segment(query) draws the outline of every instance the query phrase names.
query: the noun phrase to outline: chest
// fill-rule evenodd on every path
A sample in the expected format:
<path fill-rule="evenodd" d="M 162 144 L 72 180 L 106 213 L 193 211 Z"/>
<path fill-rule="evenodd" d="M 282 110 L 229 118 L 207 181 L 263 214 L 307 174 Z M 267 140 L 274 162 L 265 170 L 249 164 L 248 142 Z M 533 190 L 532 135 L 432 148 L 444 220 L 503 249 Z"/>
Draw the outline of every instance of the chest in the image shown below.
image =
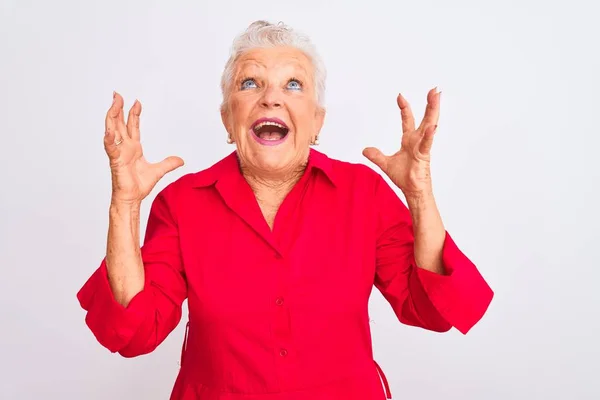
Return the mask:
<path fill-rule="evenodd" d="M 342 310 L 362 309 L 366 306 L 372 288 L 375 270 L 375 241 L 372 222 L 364 210 L 364 203 L 348 201 L 342 206 L 336 193 L 306 190 L 289 197 L 278 207 L 262 207 L 257 201 L 227 202 L 217 197 L 211 198 L 206 207 L 190 207 L 180 222 L 181 249 L 188 286 L 190 307 L 203 314 L 204 319 L 218 319 L 232 317 L 240 313 L 247 315 L 254 314 L 258 319 L 271 311 L 273 304 L 285 298 L 286 306 L 303 310 L 330 308 L 332 313 Z"/>
<path fill-rule="evenodd" d="M 263 217 L 265 221 L 272 231 L 277 213 L 284 199 L 282 198 L 278 198 L 276 199 L 271 199 L 270 201 L 258 200 L 257 201 Z"/>

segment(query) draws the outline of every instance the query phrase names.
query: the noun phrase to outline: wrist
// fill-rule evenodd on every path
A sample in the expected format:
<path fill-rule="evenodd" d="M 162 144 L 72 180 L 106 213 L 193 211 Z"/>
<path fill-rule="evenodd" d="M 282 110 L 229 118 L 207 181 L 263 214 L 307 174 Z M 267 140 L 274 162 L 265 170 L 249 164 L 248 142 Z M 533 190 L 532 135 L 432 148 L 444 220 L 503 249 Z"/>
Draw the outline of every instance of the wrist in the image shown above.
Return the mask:
<path fill-rule="evenodd" d="M 435 204 L 435 199 L 432 190 L 424 190 L 420 191 L 413 192 L 403 193 L 407 202 L 407 206 L 410 208 L 416 208 L 428 205 Z"/>
<path fill-rule="evenodd" d="M 117 199 L 113 197 L 110 204 L 110 211 L 119 214 L 128 214 L 132 213 L 135 214 L 140 212 L 141 206 L 141 201 L 133 201 L 127 200 Z"/>

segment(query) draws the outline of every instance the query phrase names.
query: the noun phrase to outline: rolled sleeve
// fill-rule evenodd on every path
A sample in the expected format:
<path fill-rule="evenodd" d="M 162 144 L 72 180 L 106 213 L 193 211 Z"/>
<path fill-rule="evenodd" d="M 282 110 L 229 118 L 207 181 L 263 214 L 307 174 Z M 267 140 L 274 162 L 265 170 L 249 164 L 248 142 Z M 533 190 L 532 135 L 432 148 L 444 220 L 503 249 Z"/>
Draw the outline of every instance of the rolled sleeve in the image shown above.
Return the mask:
<path fill-rule="evenodd" d="M 100 266 L 89 278 L 77 294 L 80 305 L 86 312 L 85 322 L 100 344 L 113 352 L 118 352 L 125 357 L 132 357 L 153 351 L 179 323 L 182 313 L 181 306 L 187 295 L 187 284 L 182 261 L 177 224 L 169 206 L 172 201 L 169 197 L 169 186 L 157 196 L 151 207 L 144 242 L 141 251 L 145 277 L 144 289 L 134 296 L 126 307 L 117 302 L 109 284 L 106 259 L 101 262 Z"/>
<path fill-rule="evenodd" d="M 410 211 L 386 182 L 381 177 L 376 190 L 377 220 L 377 235 L 375 285 L 390 304 L 400 321 L 405 324 L 443 333 L 453 327 L 465 334 L 483 317 L 493 297 L 493 292 L 476 267 L 460 250 L 447 231 L 442 254 L 445 273 L 439 274 L 417 267 L 414 256 L 414 235 Z"/>
<path fill-rule="evenodd" d="M 133 297 L 126 307 L 117 302 L 109 285 L 105 260 L 103 260 L 100 266 L 87 281 L 78 293 L 77 297 L 82 308 L 87 311 L 85 321 L 88 326 L 100 344 L 113 352 L 117 352 L 126 346 L 137 331 L 145 317 L 146 311 L 150 305 L 150 301 L 147 290 L 143 290 Z"/>
<path fill-rule="evenodd" d="M 446 234 L 442 256 L 445 274 L 438 274 L 421 268 L 417 268 L 418 279 L 431 302 L 442 316 L 462 333 L 466 334 L 484 315 L 490 304 L 494 295 L 492 290 L 474 264 L 458 247 L 448 232 Z"/>

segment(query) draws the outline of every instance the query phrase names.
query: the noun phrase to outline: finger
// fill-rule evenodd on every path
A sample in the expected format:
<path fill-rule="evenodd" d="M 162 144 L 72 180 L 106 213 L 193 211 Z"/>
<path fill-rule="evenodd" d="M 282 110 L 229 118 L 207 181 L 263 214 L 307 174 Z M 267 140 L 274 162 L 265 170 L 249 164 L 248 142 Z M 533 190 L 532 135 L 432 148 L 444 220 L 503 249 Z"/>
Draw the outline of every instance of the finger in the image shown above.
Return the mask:
<path fill-rule="evenodd" d="M 116 118 L 118 114 L 118 110 L 115 105 L 116 101 L 116 94 L 117 93 L 113 92 L 113 99 L 110 107 L 107 111 L 105 118 L 105 133 L 109 131 L 113 133 L 113 138 L 117 127 L 117 122 Z"/>
<path fill-rule="evenodd" d="M 400 94 L 399 94 L 397 98 L 397 102 L 399 109 L 400 107 L 402 122 L 402 129 L 403 133 L 408 133 L 414 131 L 415 127 L 414 117 L 410 106 L 407 100 Z"/>
<path fill-rule="evenodd" d="M 124 105 L 124 99 L 119 93 L 115 92 L 115 102 L 113 106 L 115 110 L 114 111 L 114 120 L 116 125 L 117 133 L 116 141 L 125 140 L 129 139 L 129 135 L 127 134 L 127 130 L 124 118 L 124 113 L 123 109 Z"/>
<path fill-rule="evenodd" d="M 161 178 L 168 173 L 184 165 L 184 161 L 179 157 L 171 156 L 166 158 L 162 161 L 154 165 L 159 178 Z"/>
<path fill-rule="evenodd" d="M 141 103 L 137 99 L 131 108 L 130 108 L 127 121 L 127 131 L 130 138 L 134 140 L 139 141 L 140 137 L 139 124 L 140 120 L 140 116 L 142 109 Z"/>
<path fill-rule="evenodd" d="M 437 88 L 432 88 L 428 93 L 427 100 L 427 104 L 425 112 L 424 117 L 418 129 L 424 129 L 432 125 L 437 125 L 439 120 L 439 112 L 440 98 L 441 92 L 437 92 Z"/>
<path fill-rule="evenodd" d="M 383 154 L 379 149 L 371 147 L 364 149 L 362 154 L 368 159 L 376 165 L 383 171 L 386 171 L 388 157 Z"/>
<path fill-rule="evenodd" d="M 432 147 L 434 137 L 437 129 L 437 125 L 433 125 L 435 126 L 430 126 L 426 128 L 421 140 L 419 144 L 419 148 L 418 150 L 421 154 L 425 155 L 429 155 Z"/>

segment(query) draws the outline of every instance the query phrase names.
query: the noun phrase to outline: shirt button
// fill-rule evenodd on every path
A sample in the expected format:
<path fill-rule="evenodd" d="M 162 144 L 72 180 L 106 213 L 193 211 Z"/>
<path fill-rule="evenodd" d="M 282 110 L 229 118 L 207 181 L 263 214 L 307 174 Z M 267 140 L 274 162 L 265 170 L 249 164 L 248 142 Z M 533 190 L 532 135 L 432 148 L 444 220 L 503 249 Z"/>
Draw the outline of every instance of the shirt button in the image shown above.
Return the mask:
<path fill-rule="evenodd" d="M 277 306 L 281 306 L 285 303 L 284 302 L 283 298 L 280 297 L 276 299 L 275 303 Z"/>
<path fill-rule="evenodd" d="M 288 355 L 288 351 L 285 349 L 281 349 L 280 352 L 280 356 L 282 357 L 286 357 Z"/>

